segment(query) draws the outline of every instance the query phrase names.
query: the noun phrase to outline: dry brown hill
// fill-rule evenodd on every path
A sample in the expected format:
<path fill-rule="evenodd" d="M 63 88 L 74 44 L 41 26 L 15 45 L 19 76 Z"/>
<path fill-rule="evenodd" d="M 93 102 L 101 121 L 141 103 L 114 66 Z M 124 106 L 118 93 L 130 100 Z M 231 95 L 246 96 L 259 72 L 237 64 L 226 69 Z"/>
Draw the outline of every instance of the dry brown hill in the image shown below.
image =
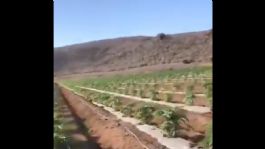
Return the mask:
<path fill-rule="evenodd" d="M 211 62 L 212 52 L 212 30 L 206 31 L 186 33 L 170 35 L 159 34 L 155 37 L 142 36 L 118 38 L 114 39 L 109 39 L 78 44 L 63 47 L 55 48 L 54 55 L 54 71 L 56 75 L 91 72 L 114 71 L 146 66 L 161 64 L 176 63 L 185 63 L 189 62 L 204 63 Z"/>

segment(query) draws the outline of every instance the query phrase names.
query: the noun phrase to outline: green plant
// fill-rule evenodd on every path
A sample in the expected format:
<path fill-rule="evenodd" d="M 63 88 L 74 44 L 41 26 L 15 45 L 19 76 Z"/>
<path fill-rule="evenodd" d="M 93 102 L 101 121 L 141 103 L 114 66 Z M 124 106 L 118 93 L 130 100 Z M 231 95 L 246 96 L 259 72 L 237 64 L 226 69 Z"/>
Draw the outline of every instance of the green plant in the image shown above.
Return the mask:
<path fill-rule="evenodd" d="M 210 82 L 205 82 L 204 84 L 205 92 L 207 98 L 211 103 L 212 101 L 212 83 Z"/>
<path fill-rule="evenodd" d="M 62 124 L 54 124 L 54 140 L 56 144 L 59 144 L 67 142 L 66 141 L 66 137 L 63 133 L 63 128 Z"/>
<path fill-rule="evenodd" d="M 175 110 L 169 109 L 160 109 L 162 110 L 158 110 L 153 114 L 156 116 L 160 116 L 164 117 L 167 121 L 173 121 L 174 123 L 178 123 L 181 118 L 177 113 Z"/>
<path fill-rule="evenodd" d="M 154 113 L 154 115 L 159 116 L 161 116 L 165 118 L 167 120 L 163 122 L 160 126 L 160 127 L 163 131 L 164 132 L 164 136 L 169 137 L 176 137 L 176 132 L 180 121 L 184 119 L 179 116 L 176 111 L 169 109 L 161 109 L 163 110 L 159 110 Z"/>
<path fill-rule="evenodd" d="M 101 98 L 101 100 L 106 100 L 110 98 L 111 96 L 107 94 L 101 94 L 100 93 L 99 98 Z"/>
<path fill-rule="evenodd" d="M 123 106 L 121 110 L 121 112 L 125 115 L 130 117 L 133 116 L 134 111 L 133 111 L 132 107 L 134 106 L 132 105 L 126 105 L 128 106 Z"/>
<path fill-rule="evenodd" d="M 175 123 L 172 121 L 165 121 L 161 124 L 160 128 L 164 131 L 164 136 L 169 137 L 176 137 L 176 131 L 177 129 Z"/>
<path fill-rule="evenodd" d="M 136 114 L 136 118 L 140 119 L 141 121 L 145 123 L 149 123 L 153 117 L 152 113 L 156 110 L 155 109 L 153 106 L 147 105 L 145 105 L 143 106 L 138 109 L 137 110 Z"/>
<path fill-rule="evenodd" d="M 110 104 L 111 100 L 107 99 L 103 100 L 102 100 L 98 103 L 100 103 L 107 106 Z"/>
<path fill-rule="evenodd" d="M 104 94 L 99 94 L 98 92 L 98 94 L 95 98 L 96 101 L 102 104 L 107 105 L 109 102 L 110 95 Z"/>
<path fill-rule="evenodd" d="M 63 125 L 62 121 L 58 118 L 58 114 L 56 113 L 54 113 L 54 135 L 53 133 L 54 139 L 54 148 L 58 148 L 58 146 L 62 145 L 66 145 L 67 143 L 67 138 L 64 133 L 63 130 Z"/>
<path fill-rule="evenodd" d="M 187 87 L 185 95 L 184 102 L 189 105 L 192 105 L 193 103 L 193 101 L 195 97 L 193 93 L 193 86 L 191 85 Z"/>
<path fill-rule="evenodd" d="M 120 100 L 121 99 L 116 98 L 118 97 L 112 97 L 114 98 L 110 99 L 110 103 L 109 101 L 108 106 L 112 107 L 114 110 L 119 111 L 120 111 L 121 106 L 122 104 Z"/>

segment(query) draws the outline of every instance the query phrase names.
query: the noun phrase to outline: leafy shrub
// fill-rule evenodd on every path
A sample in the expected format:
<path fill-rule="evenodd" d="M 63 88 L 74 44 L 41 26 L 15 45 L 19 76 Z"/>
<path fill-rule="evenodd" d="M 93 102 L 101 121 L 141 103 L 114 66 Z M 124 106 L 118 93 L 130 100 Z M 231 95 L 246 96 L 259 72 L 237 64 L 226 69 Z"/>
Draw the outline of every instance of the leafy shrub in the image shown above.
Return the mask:
<path fill-rule="evenodd" d="M 172 121 L 176 123 L 178 123 L 181 117 L 179 116 L 175 110 L 169 109 L 160 109 L 162 110 L 158 110 L 153 114 L 157 116 L 161 116 L 163 117 L 168 121 Z"/>
<path fill-rule="evenodd" d="M 115 97 L 111 98 L 108 104 L 108 106 L 113 108 L 114 110 L 119 111 L 120 111 L 121 106 L 122 104 L 120 100 L 121 99 L 119 99 Z"/>
<path fill-rule="evenodd" d="M 162 123 L 160 127 L 164 132 L 164 136 L 169 137 L 176 137 L 176 131 L 177 129 L 175 123 L 172 121 L 166 121 Z"/>
<path fill-rule="evenodd" d="M 141 107 L 137 110 L 136 115 L 136 117 L 141 120 L 141 121 L 145 123 L 149 123 L 153 117 L 153 115 L 152 115 L 155 110 L 156 109 L 152 106 L 149 105 L 145 105 Z"/>
<path fill-rule="evenodd" d="M 132 107 L 134 106 L 132 105 L 126 105 L 128 106 L 123 106 L 121 110 L 121 112 L 125 115 L 130 117 L 133 116 L 134 111 L 133 111 Z"/>
<path fill-rule="evenodd" d="M 156 36 L 161 40 L 162 40 L 166 38 L 166 34 L 162 33 L 160 33 Z"/>
<path fill-rule="evenodd" d="M 156 117 L 157 116 L 161 116 L 165 118 L 167 120 L 163 122 L 160 126 L 160 127 L 163 131 L 164 132 L 164 136 L 169 137 L 176 137 L 177 134 L 176 133 L 180 120 L 183 120 L 183 118 L 182 118 L 178 115 L 176 111 L 169 109 L 161 109 L 163 110 L 159 110 L 155 112 Z"/>
<path fill-rule="evenodd" d="M 189 64 L 194 62 L 195 61 L 190 59 L 186 59 L 182 61 L 184 64 Z"/>
<path fill-rule="evenodd" d="M 109 101 L 110 95 L 104 94 L 98 94 L 95 100 L 100 103 L 106 105 L 108 105 Z"/>
<path fill-rule="evenodd" d="M 207 99 L 210 99 L 208 100 L 212 101 L 212 83 L 210 82 L 205 82 L 204 84 L 205 92 Z"/>
<path fill-rule="evenodd" d="M 54 127 L 54 138 L 55 144 L 62 144 L 66 142 L 66 137 L 63 133 L 63 128 L 62 124 L 55 124 Z"/>
<path fill-rule="evenodd" d="M 56 113 L 54 113 L 54 148 L 55 148 L 60 145 L 65 144 L 66 144 L 67 138 L 64 133 L 63 130 L 63 125 L 61 121 L 58 117 L 58 114 Z"/>

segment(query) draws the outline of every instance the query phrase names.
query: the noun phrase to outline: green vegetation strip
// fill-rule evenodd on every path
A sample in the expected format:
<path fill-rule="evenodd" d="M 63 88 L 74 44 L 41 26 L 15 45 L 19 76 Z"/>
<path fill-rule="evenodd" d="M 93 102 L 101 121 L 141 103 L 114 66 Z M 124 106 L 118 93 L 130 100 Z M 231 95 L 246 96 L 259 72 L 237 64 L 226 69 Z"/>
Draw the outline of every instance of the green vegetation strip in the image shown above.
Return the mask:
<path fill-rule="evenodd" d="M 201 113 L 210 113 L 211 111 L 212 110 L 208 107 L 193 106 L 189 106 L 184 104 L 180 104 L 172 103 L 161 101 L 155 101 L 151 99 L 147 98 L 141 98 L 139 97 L 126 95 L 112 92 L 106 91 L 90 88 L 83 87 L 79 86 L 76 86 L 76 88 L 88 90 L 97 92 L 101 93 L 108 94 L 121 97 L 127 98 L 140 101 L 144 101 L 145 102 L 158 104 L 168 106 L 174 108 L 178 108 L 192 112 Z"/>
<path fill-rule="evenodd" d="M 161 99 L 157 97 L 159 93 L 169 93 L 176 94 L 180 93 L 183 94 L 187 94 L 185 99 L 185 103 L 192 103 L 193 99 L 193 95 L 196 97 L 204 97 L 209 100 L 209 103 L 212 103 L 212 80 L 208 78 L 212 76 L 212 67 L 203 67 L 201 68 L 197 68 L 178 70 L 167 71 L 159 72 L 144 74 L 140 74 L 124 76 L 114 76 L 108 77 L 90 78 L 72 81 L 74 80 L 65 80 L 61 82 L 74 90 L 75 86 L 79 86 L 101 90 L 112 92 L 119 93 L 126 95 L 136 96 L 141 97 L 148 97 L 154 100 L 165 100 L 169 102 L 171 101 L 169 96 L 165 99 Z M 188 88 L 192 86 L 193 89 L 187 92 Z M 169 82 L 165 86 L 165 82 Z M 119 89 L 124 88 L 126 89 Z"/>

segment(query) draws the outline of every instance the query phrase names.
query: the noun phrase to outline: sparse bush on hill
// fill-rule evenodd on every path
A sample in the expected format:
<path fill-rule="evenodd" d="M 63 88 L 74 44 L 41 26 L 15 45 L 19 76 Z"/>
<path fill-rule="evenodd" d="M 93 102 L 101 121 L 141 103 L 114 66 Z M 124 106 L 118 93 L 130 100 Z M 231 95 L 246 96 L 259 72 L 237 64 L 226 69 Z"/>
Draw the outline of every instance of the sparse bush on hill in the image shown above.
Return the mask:
<path fill-rule="evenodd" d="M 186 59 L 182 61 L 184 64 L 189 64 L 194 62 L 195 61 L 190 59 Z"/>
<path fill-rule="evenodd" d="M 162 33 L 160 33 L 156 36 L 161 40 L 162 40 L 166 38 L 166 34 Z"/>
<path fill-rule="evenodd" d="M 143 67 L 148 65 L 145 63 L 141 64 L 140 63 L 140 67 Z"/>

